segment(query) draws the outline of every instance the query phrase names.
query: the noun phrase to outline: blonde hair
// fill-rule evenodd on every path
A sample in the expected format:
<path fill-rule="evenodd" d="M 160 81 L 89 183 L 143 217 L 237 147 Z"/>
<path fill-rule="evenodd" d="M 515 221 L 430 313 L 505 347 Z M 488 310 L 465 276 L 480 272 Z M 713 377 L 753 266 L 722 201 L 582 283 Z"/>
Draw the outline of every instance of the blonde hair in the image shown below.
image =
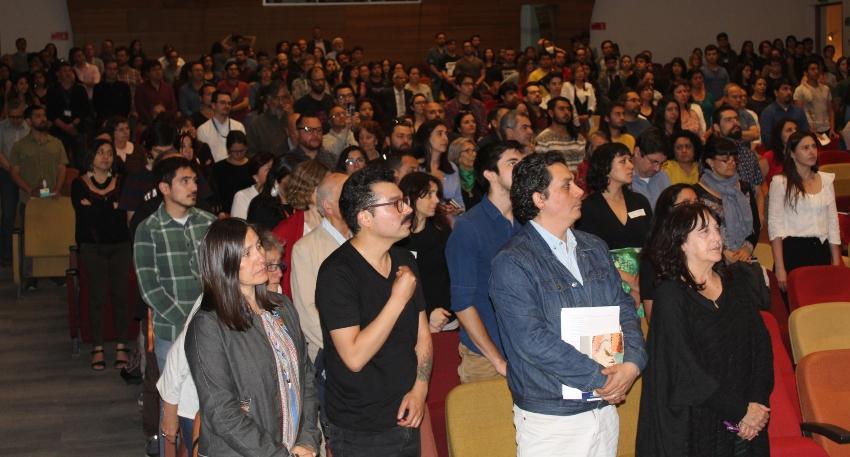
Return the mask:
<path fill-rule="evenodd" d="M 284 192 L 288 202 L 295 210 L 307 210 L 311 203 L 311 199 L 312 195 L 325 175 L 330 171 L 326 166 L 315 160 L 308 160 L 298 164 L 289 177 L 290 179 L 285 183 Z"/>
<path fill-rule="evenodd" d="M 468 138 L 464 137 L 460 137 L 452 141 L 448 149 L 448 160 L 455 164 L 459 166 L 458 161 L 464 147 L 467 143 L 471 144 L 475 147 L 475 142 Z"/>

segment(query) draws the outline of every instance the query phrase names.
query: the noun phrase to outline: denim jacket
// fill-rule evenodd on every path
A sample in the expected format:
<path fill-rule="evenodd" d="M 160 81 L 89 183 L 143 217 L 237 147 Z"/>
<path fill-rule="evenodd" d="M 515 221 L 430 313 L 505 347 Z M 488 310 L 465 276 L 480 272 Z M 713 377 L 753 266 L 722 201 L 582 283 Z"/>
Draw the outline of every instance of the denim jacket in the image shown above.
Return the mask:
<path fill-rule="evenodd" d="M 583 280 L 583 285 L 559 262 L 541 236 L 531 224 L 527 224 L 502 249 L 493 260 L 489 288 L 508 364 L 508 383 L 515 404 L 526 411 L 557 416 L 573 415 L 607 405 L 605 401 L 588 402 L 562 399 L 562 383 L 585 392 L 600 388 L 608 381 L 599 364 L 561 340 L 561 309 L 569 307 L 620 306 L 620 320 L 625 342 L 624 362 L 634 362 L 642 371 L 647 357 L 633 299 L 623 291 L 620 277 L 610 258 L 607 246 L 599 237 L 573 229 L 577 244 L 577 260 Z"/>

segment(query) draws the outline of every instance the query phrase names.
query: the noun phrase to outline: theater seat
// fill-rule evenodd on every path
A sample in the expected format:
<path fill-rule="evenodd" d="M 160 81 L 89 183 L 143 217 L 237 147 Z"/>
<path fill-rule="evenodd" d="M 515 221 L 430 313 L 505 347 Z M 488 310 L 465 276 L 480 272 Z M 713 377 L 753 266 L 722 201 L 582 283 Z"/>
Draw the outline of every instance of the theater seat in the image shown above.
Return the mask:
<path fill-rule="evenodd" d="M 807 355 L 801 359 L 797 367 L 797 377 L 804 430 L 808 429 L 815 432 L 813 439 L 825 449 L 830 457 L 850 457 L 850 403 L 850 353 L 850 349 L 815 352 Z M 820 427 L 813 427 L 810 423 L 824 424 Z"/>
<path fill-rule="evenodd" d="M 850 163 L 834 163 L 821 166 L 819 171 L 822 171 L 835 174 L 834 188 L 836 197 L 838 199 L 850 197 Z"/>
<path fill-rule="evenodd" d="M 617 406 L 620 423 L 617 457 L 631 457 L 635 456 L 636 436 L 642 387 L 642 378 L 638 377 L 626 397 L 625 401 Z M 640 319 L 641 329 L 645 340 L 648 333 L 648 324 L 645 318 Z"/>
<path fill-rule="evenodd" d="M 23 240 L 19 230 L 13 235 L 13 279 L 19 294 L 24 280 L 28 278 L 64 277 L 69 261 L 69 247 L 75 244 L 75 214 L 70 200 L 67 196 L 56 198 L 34 198 L 27 201 L 23 224 Z M 24 271 L 24 258 L 32 259 L 32 273 Z"/>
<path fill-rule="evenodd" d="M 821 351 L 839 349 L 850 349 L 850 302 L 835 302 L 831 303 L 818 303 L 797 309 L 790 315 L 789 326 L 792 349 L 795 363 L 799 363 L 802 358 L 811 353 Z"/>
<path fill-rule="evenodd" d="M 758 242 L 755 247 L 753 253 L 760 265 L 769 270 L 773 270 L 774 262 L 771 244 L 764 242 Z"/>
<path fill-rule="evenodd" d="M 454 387 L 460 384 L 458 373 L 458 367 L 460 363 L 460 358 L 458 350 L 459 340 L 459 331 L 448 331 L 432 334 L 434 360 L 427 401 L 434 438 L 438 454 L 442 457 L 448 457 L 448 448 L 446 434 L 446 423 L 445 412 L 447 395 Z"/>
<path fill-rule="evenodd" d="M 795 376 L 790 359 L 784 348 L 777 323 L 771 314 L 764 312 L 760 312 L 771 339 L 771 344 L 773 352 L 774 388 L 770 397 L 771 416 L 768 429 L 772 457 L 827 457 L 826 451 L 810 438 L 803 436 L 800 429 L 801 415 Z"/>
<path fill-rule="evenodd" d="M 836 150 L 823 150 L 818 152 L 818 165 L 821 166 L 833 164 L 844 163 L 850 163 L 850 152 L 846 151 Z"/>
<path fill-rule="evenodd" d="M 788 295 L 789 307 L 792 312 L 797 308 L 817 303 L 846 301 L 850 302 L 850 268 L 843 266 L 811 266 L 797 268 L 788 275 Z"/>
<path fill-rule="evenodd" d="M 512 401 L 506 380 L 505 379 L 470 383 L 459 385 L 450 392 L 446 400 L 446 425 L 449 453 L 450 457 L 512 457 L 516 456 L 515 429 L 513 424 Z"/>

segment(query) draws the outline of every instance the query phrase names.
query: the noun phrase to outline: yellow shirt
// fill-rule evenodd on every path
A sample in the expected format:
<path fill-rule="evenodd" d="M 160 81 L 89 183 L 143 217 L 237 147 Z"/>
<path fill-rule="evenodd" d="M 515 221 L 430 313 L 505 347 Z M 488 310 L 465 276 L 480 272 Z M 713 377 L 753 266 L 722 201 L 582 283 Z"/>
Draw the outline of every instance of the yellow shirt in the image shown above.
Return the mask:
<path fill-rule="evenodd" d="M 623 133 L 623 134 L 617 137 L 612 138 L 612 142 L 618 142 L 627 146 L 630 152 L 634 152 L 635 142 L 635 138 L 631 135 L 627 133 Z"/>
<path fill-rule="evenodd" d="M 698 166 L 695 162 L 689 172 L 685 172 L 675 160 L 668 160 L 663 164 L 662 168 L 668 175 L 671 181 L 671 184 L 677 184 L 681 183 L 695 185 L 699 180 L 699 173 Z"/>

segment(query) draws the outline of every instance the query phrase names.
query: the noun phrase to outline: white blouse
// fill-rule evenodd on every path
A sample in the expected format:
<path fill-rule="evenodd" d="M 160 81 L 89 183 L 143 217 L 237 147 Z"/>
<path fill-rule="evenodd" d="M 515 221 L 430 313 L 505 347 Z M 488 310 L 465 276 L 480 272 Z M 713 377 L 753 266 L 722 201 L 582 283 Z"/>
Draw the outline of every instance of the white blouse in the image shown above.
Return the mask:
<path fill-rule="evenodd" d="M 770 240 L 788 237 L 816 237 L 823 242 L 828 240 L 830 244 L 841 245 L 835 194 L 833 184 L 835 177 L 833 173 L 818 172 L 821 178 L 822 188 L 818 193 L 800 195 L 794 209 L 786 205 L 785 196 L 787 185 L 786 177 L 782 175 L 777 175 L 772 179 L 769 190 L 768 215 L 768 232 Z"/>

